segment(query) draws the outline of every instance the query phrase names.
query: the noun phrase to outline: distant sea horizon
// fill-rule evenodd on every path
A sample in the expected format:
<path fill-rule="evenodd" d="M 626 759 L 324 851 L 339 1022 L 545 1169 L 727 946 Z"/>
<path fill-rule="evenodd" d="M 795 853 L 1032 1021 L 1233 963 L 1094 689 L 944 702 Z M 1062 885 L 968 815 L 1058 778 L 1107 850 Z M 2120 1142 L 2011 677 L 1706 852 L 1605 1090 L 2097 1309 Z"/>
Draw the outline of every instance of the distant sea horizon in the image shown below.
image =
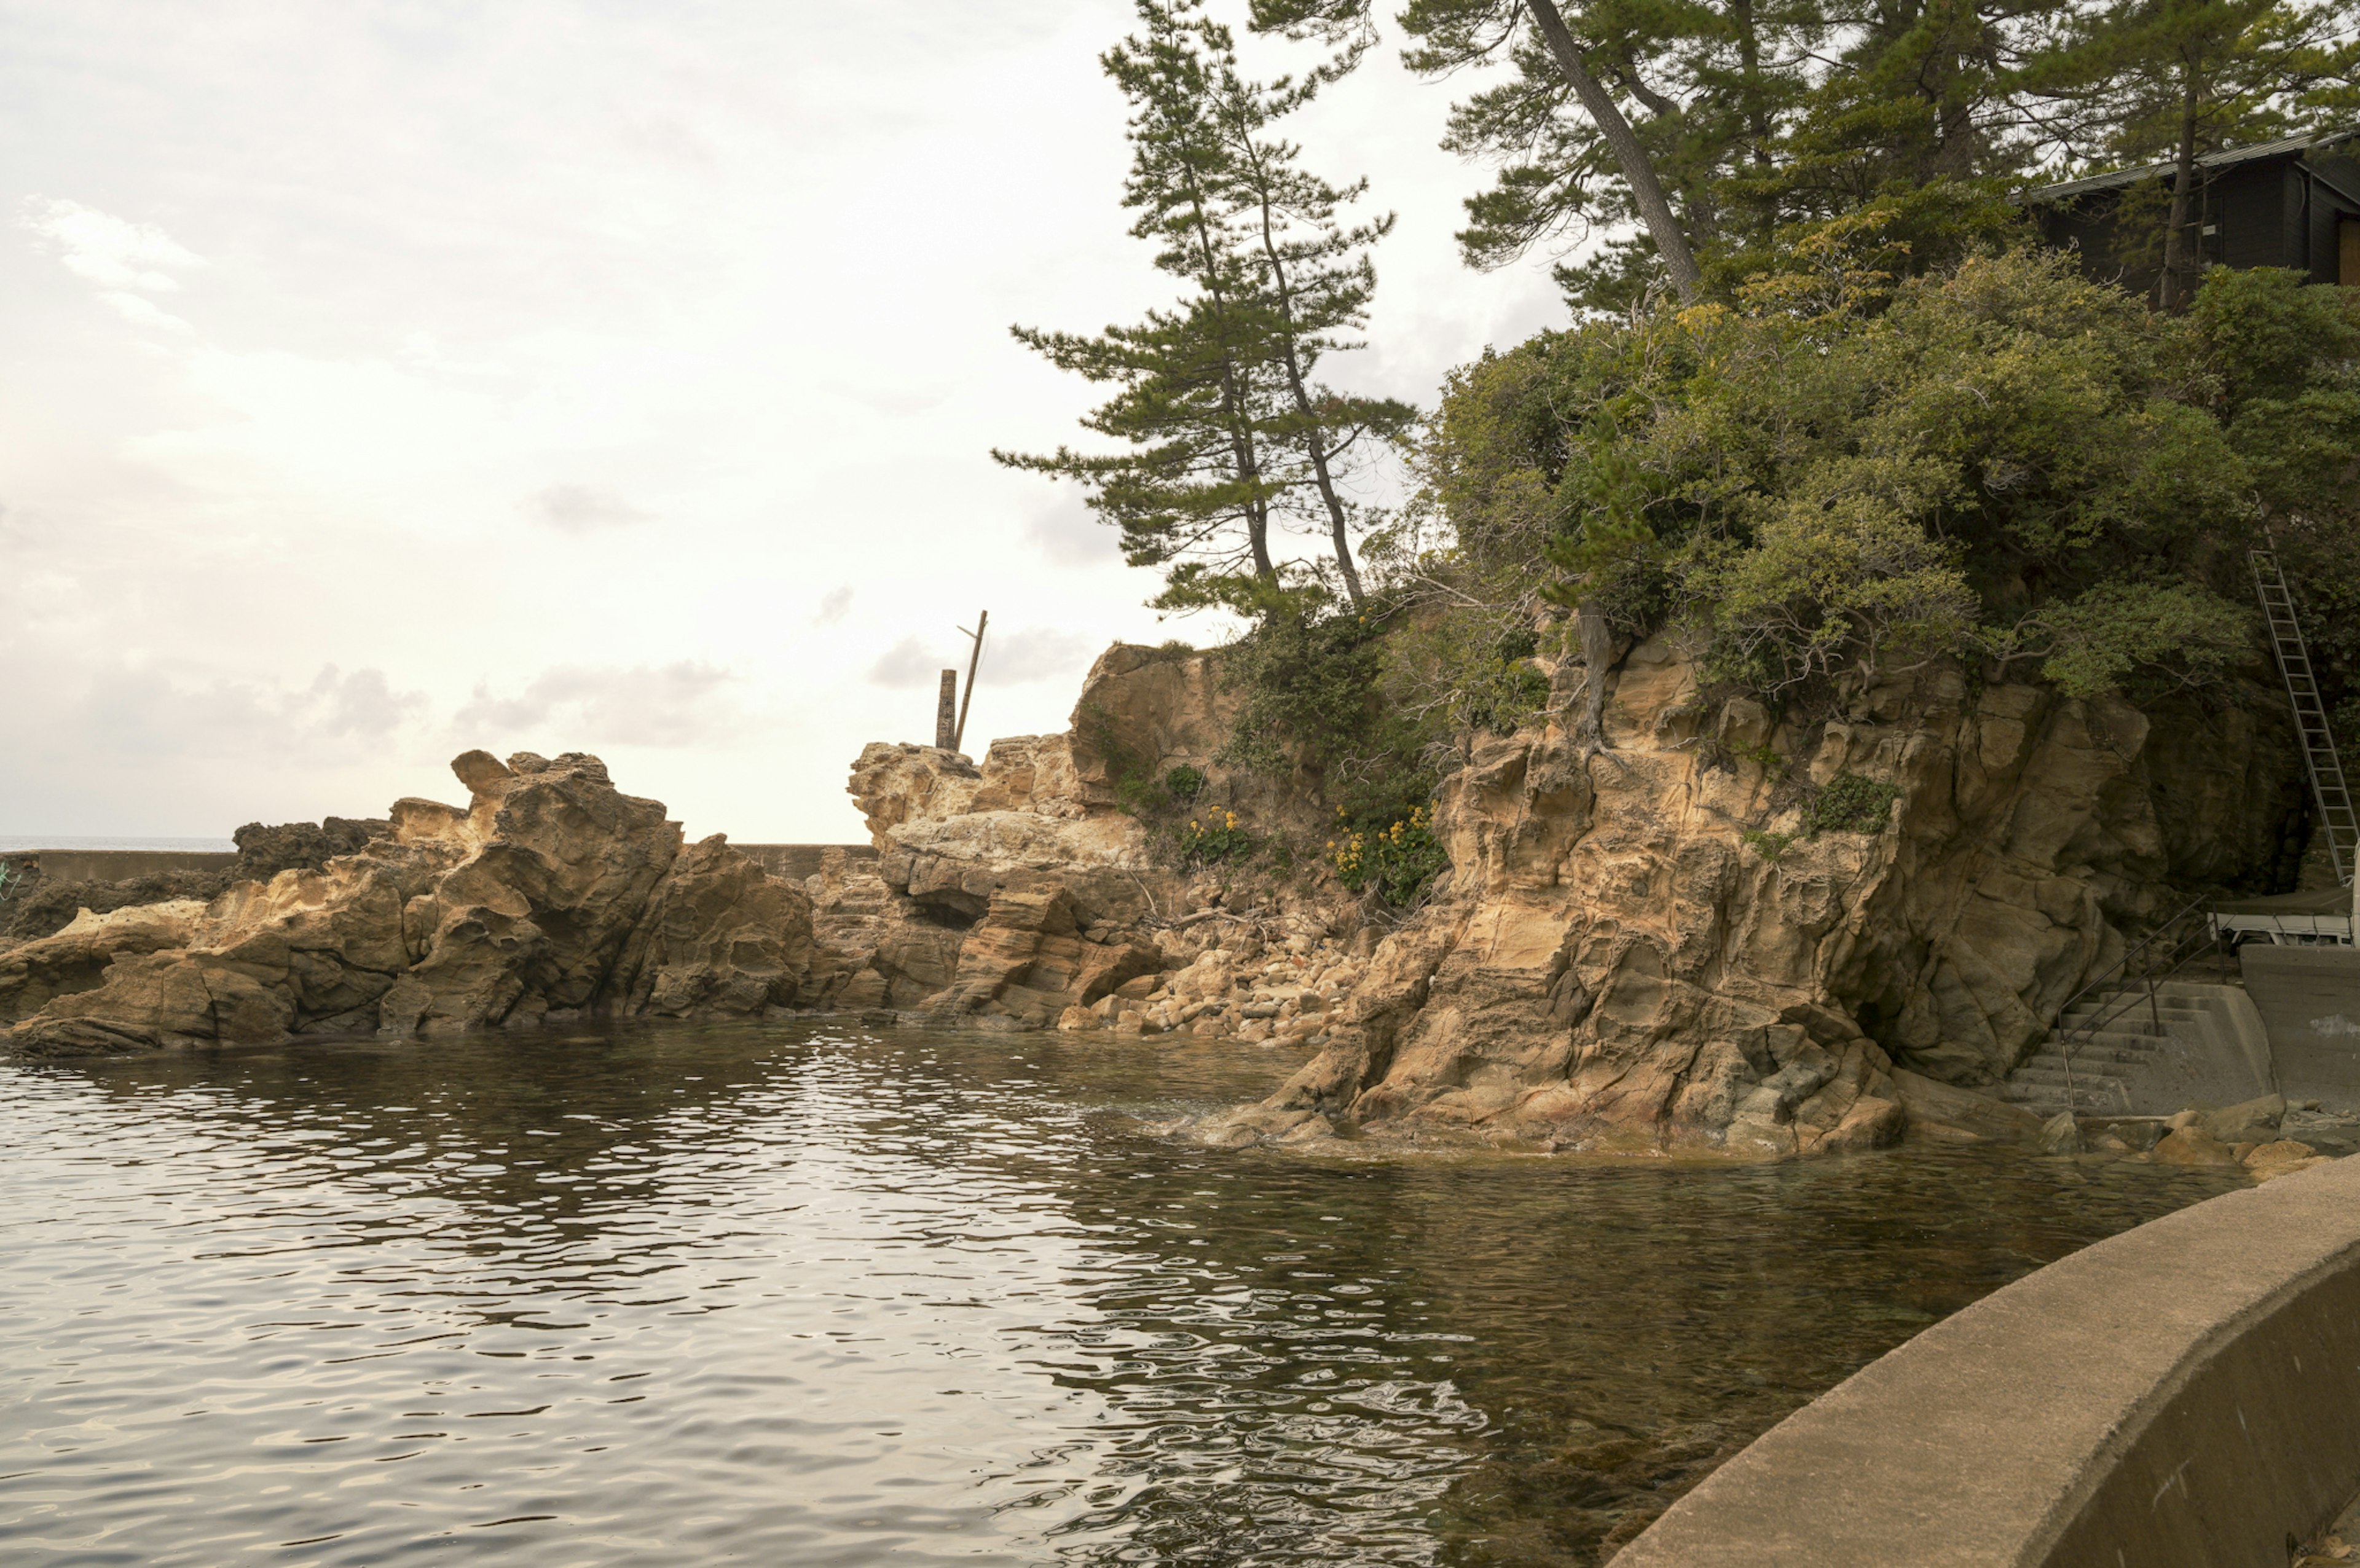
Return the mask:
<path fill-rule="evenodd" d="M 61 834 L 0 834 L 0 854 L 36 850 L 130 850 L 235 852 L 237 844 L 229 837 L 133 836 L 101 836 Z"/>

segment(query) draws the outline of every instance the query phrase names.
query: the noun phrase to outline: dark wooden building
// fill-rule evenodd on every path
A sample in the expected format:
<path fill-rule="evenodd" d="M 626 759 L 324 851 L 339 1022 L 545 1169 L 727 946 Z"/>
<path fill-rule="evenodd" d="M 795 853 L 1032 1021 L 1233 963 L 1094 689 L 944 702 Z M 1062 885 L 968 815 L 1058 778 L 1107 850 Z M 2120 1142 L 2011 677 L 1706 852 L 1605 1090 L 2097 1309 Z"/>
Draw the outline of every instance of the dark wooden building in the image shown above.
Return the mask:
<path fill-rule="evenodd" d="M 2202 264 L 2234 267 L 2276 267 L 2304 272 L 2315 282 L 2360 287 L 2360 130 L 2299 136 L 2209 155 L 2198 160 L 2193 218 L 2200 231 Z M 2034 190 L 2026 198 L 2050 244 L 2078 248 L 2087 273 L 2152 293 L 2161 267 L 2160 230 L 2176 169 L 2167 163 L 2089 177 Z"/>

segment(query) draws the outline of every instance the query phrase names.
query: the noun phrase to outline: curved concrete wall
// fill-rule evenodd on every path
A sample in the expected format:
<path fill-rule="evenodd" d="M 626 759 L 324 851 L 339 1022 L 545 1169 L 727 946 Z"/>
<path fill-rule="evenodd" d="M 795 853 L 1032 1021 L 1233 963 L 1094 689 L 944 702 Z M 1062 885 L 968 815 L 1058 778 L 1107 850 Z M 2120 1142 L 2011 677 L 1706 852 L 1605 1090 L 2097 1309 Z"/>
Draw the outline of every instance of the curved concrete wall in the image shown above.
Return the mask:
<path fill-rule="evenodd" d="M 1774 1428 L 1692 1491 L 1612 1561 L 1612 1568 L 1927 1568 L 1939 1564 L 2085 1568 L 2285 1568 L 2289 1542 L 2323 1530 L 2360 1489 L 2360 1157 L 2200 1203 L 2062 1258 L 1932 1326 Z"/>

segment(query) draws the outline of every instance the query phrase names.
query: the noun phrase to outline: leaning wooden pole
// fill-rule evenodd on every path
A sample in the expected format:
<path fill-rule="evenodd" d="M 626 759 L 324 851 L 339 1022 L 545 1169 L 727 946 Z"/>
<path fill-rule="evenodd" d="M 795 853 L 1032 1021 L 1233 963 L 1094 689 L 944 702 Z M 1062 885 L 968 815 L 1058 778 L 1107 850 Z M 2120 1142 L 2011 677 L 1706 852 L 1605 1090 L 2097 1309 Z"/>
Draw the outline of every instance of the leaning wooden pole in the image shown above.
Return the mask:
<path fill-rule="evenodd" d="M 973 691 L 989 612 L 985 610 L 979 613 L 978 627 L 971 634 L 972 648 L 965 694 L 960 701 L 951 749 L 962 750 L 965 726 Z"/>
<path fill-rule="evenodd" d="M 957 671 L 953 668 L 941 671 L 934 744 L 940 749 L 956 750 L 957 721 Z"/>

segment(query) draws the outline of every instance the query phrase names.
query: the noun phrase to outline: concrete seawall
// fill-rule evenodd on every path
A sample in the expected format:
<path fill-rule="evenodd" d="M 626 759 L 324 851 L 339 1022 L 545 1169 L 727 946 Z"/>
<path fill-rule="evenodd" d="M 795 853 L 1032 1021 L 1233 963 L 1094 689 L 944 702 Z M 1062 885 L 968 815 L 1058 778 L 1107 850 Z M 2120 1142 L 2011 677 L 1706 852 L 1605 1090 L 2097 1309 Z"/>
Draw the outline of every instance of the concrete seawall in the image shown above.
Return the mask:
<path fill-rule="evenodd" d="M 239 859 L 235 852 L 45 849 L 11 852 L 5 858 L 16 866 L 38 863 L 43 877 L 51 881 L 122 881 L 174 871 L 214 871 L 232 868 Z M 871 844 L 748 844 L 732 845 L 748 855 L 772 875 L 802 879 L 818 872 L 825 851 L 840 848 L 856 866 L 875 862 L 878 853 Z"/>
<path fill-rule="evenodd" d="M 1688 1494 L 1612 1561 L 1612 1568 L 2284 1568 L 2291 1543 L 2324 1529 L 2360 1489 L 2360 1157 L 2212 1200 L 2106 1240 L 2040 1269 L 1928 1329 L 1773 1429 Z"/>
<path fill-rule="evenodd" d="M 81 881 L 120 881 L 179 871 L 217 871 L 234 866 L 239 858 L 235 852 L 148 850 L 41 849 L 9 853 L 5 858 L 18 866 L 37 863 L 44 877 L 54 882 Z"/>
<path fill-rule="evenodd" d="M 2333 1110 L 2360 1110 L 2360 951 L 2342 946 L 2286 946 L 2255 943 L 2239 950 L 2246 986 L 2267 1026 L 2280 1091 L 2291 1099 L 2315 1098 Z"/>

